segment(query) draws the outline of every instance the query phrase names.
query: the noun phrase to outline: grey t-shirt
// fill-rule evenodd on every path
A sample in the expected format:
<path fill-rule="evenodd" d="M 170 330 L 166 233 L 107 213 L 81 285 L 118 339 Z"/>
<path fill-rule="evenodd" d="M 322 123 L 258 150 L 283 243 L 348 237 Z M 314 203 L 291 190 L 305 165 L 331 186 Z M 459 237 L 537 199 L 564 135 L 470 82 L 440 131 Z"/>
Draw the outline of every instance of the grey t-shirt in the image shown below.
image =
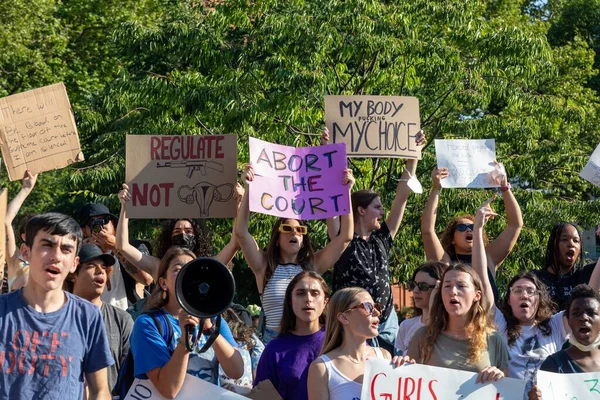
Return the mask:
<path fill-rule="evenodd" d="M 438 337 L 435 343 L 430 358 L 424 363 L 428 365 L 453 369 L 473 372 L 477 373 L 489 366 L 494 366 L 504 371 L 508 369 L 509 355 L 504 340 L 501 334 L 495 330 L 487 335 L 487 350 L 483 352 L 477 363 L 473 364 L 468 359 L 468 355 L 470 343 L 469 339 L 455 339 L 443 332 Z M 421 347 L 426 335 L 427 325 L 418 329 L 415 333 L 409 344 L 407 353 L 410 357 L 415 359 L 418 363 L 422 362 Z"/>
<path fill-rule="evenodd" d="M 129 350 L 129 340 L 133 326 L 133 322 L 132 318 L 127 312 L 104 302 L 101 307 L 101 313 L 106 328 L 110 351 L 115 361 L 113 365 L 108 368 L 108 379 L 109 387 L 112 392 L 117 382 L 119 372 L 123 361 Z"/>

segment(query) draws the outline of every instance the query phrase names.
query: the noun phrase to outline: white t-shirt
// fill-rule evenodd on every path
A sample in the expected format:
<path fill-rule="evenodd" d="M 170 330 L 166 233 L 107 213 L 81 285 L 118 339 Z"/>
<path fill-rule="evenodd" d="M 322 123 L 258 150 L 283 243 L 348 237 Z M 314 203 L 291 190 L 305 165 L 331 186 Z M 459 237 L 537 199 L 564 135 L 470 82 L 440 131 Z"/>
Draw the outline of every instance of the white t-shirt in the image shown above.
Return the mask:
<path fill-rule="evenodd" d="M 506 319 L 500 310 L 495 306 L 495 313 L 494 319 L 499 331 L 503 336 L 509 352 L 510 358 L 508 372 L 508 377 L 520 379 L 526 381 L 526 388 L 531 386 L 537 371 L 545 359 L 550 355 L 560 350 L 565 341 L 567 335 L 563 323 L 564 310 L 551 317 L 550 321 L 551 335 L 545 336 L 541 331 L 537 325 L 531 326 L 521 326 L 522 330 L 519 336 L 511 347 L 508 343 L 507 328 Z"/>
<path fill-rule="evenodd" d="M 414 334 L 420 327 L 425 326 L 421 319 L 422 316 L 417 316 L 403 321 L 400 323 L 395 343 L 395 347 L 400 351 L 402 355 L 405 355 L 409 344 Z"/>
<path fill-rule="evenodd" d="M 128 303 L 125 285 L 121 270 L 120 264 L 117 260 L 112 268 L 112 272 L 110 277 L 111 291 L 108 290 L 108 285 L 106 286 L 104 291 L 101 296 L 101 300 L 106 303 L 126 311 L 128 307 Z"/>

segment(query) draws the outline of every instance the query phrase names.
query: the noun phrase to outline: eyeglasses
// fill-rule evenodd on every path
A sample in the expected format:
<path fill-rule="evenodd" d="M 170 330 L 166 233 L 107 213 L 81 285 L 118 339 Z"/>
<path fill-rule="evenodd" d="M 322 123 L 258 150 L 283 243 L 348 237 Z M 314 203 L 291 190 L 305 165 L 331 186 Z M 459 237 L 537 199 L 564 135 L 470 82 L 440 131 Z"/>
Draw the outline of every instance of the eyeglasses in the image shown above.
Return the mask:
<path fill-rule="evenodd" d="M 381 308 L 382 310 L 381 304 L 377 303 L 374 304 L 369 302 L 362 302 L 355 306 L 354 306 L 347 310 L 342 313 L 349 312 L 350 312 L 356 309 L 360 308 L 364 309 L 367 313 L 367 315 L 372 316 L 375 312 L 376 309 L 378 313 L 381 313 Z"/>
<path fill-rule="evenodd" d="M 460 223 L 455 226 L 456 230 L 457 230 L 460 232 L 464 232 L 468 229 L 470 229 L 472 232 L 474 229 L 474 224 L 470 224 Z"/>
<path fill-rule="evenodd" d="M 279 227 L 279 232 L 284 233 L 293 233 L 293 232 L 297 233 L 301 235 L 304 235 L 308 233 L 308 229 L 307 227 L 302 225 L 294 226 L 293 226 L 289 224 L 281 224 Z"/>
<path fill-rule="evenodd" d="M 435 288 L 436 284 L 429 284 L 425 282 L 421 282 L 409 281 L 405 283 L 409 291 L 414 291 L 416 287 L 417 288 L 421 291 L 427 291 L 431 289 Z"/>
<path fill-rule="evenodd" d="M 515 295 L 520 296 L 524 293 L 529 297 L 536 296 L 540 294 L 540 291 L 534 288 L 529 287 L 525 288 L 517 287 L 510 287 L 510 292 Z"/>

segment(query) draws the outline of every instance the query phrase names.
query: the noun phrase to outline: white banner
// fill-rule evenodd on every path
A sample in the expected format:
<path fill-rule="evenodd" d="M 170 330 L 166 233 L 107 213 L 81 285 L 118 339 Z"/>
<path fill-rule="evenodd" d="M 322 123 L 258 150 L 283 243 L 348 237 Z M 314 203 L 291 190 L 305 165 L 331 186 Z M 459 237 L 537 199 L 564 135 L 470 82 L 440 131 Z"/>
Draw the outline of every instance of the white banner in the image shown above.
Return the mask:
<path fill-rule="evenodd" d="M 182 387 L 175 399 L 182 400 L 201 399 L 220 400 L 238 400 L 247 398 L 224 389 L 191 375 L 187 374 Z M 139 379 L 135 379 L 127 395 L 124 400 L 168 400 L 159 393 L 159 392 L 149 379 Z"/>
<path fill-rule="evenodd" d="M 361 395 L 361 400 L 403 400 L 408 399 L 433 400 L 522 400 L 525 386 L 525 381 L 509 378 L 503 378 L 496 382 L 484 384 L 475 383 L 477 374 L 458 370 L 416 364 L 393 368 L 389 361 L 378 359 L 371 359 L 366 362 L 366 366 Z"/>
<path fill-rule="evenodd" d="M 480 188 L 499 187 L 499 184 L 494 181 L 490 172 L 494 170 L 494 161 L 496 160 L 495 145 L 495 139 L 461 140 L 446 140 L 436 139 L 435 144 L 437 163 L 438 168 L 445 167 L 449 169 L 449 176 L 441 181 L 442 188 Z"/>
<path fill-rule="evenodd" d="M 562 400 L 566 399 L 571 400 L 596 399 L 600 399 L 600 372 L 585 373 L 567 374 L 552 373 L 541 370 L 537 372 L 537 384 L 542 392 L 543 400 Z"/>
<path fill-rule="evenodd" d="M 598 145 L 591 156 L 587 163 L 579 175 L 584 179 L 588 181 L 597 186 L 600 186 L 600 145 Z"/>

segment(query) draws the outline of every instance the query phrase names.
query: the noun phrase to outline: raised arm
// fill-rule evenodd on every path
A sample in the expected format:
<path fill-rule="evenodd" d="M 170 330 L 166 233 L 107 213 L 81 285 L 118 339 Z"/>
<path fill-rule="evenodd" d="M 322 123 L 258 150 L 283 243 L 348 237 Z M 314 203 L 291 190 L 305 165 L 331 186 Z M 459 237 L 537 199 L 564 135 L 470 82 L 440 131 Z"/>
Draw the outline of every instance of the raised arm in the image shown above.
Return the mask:
<path fill-rule="evenodd" d="M 27 170 L 22 181 L 22 188 L 8 205 L 5 219 L 6 239 L 6 260 L 8 267 L 8 278 L 14 277 L 19 268 L 18 251 L 16 238 L 12 224 L 22 205 L 33 189 L 37 180 L 37 174 L 33 174 L 28 170 Z"/>
<path fill-rule="evenodd" d="M 501 190 L 507 216 L 507 226 L 497 238 L 486 247 L 486 251 L 489 259 L 493 267 L 492 272 L 495 273 L 504 260 L 512 250 L 520 234 L 523 224 L 523 220 L 521 210 L 518 203 L 511 190 L 510 184 L 504 172 L 501 186 Z"/>
<path fill-rule="evenodd" d="M 229 265 L 232 259 L 233 259 L 239 248 L 235 230 L 236 230 L 236 223 L 234 220 L 231 236 L 229 241 L 214 258 L 220 261 L 225 265 Z M 244 192 L 244 188 L 237 182 L 235 190 L 235 195 L 237 202 L 237 207 L 239 212 L 240 204 L 242 200 Z"/>
<path fill-rule="evenodd" d="M 488 311 L 492 309 L 494 305 L 494 295 L 487 272 L 487 258 L 483 238 L 483 228 L 487 220 L 495 215 L 496 215 L 491 209 L 489 205 L 491 201 L 495 198 L 495 196 L 486 201 L 477 211 L 474 224 L 472 260 L 472 267 L 475 271 L 479 275 L 483 285 L 484 292 L 483 294 L 487 300 Z"/>
<path fill-rule="evenodd" d="M 254 171 L 248 163 L 242 177 L 245 187 L 245 191 L 242 198 L 235 224 L 235 233 L 238 243 L 242 250 L 243 255 L 249 266 L 255 275 L 257 284 L 260 292 L 262 292 L 262 284 L 267 264 L 266 254 L 259 247 L 256 241 L 249 232 L 249 218 L 250 214 L 249 207 L 249 183 L 254 179 Z"/>
<path fill-rule="evenodd" d="M 408 159 L 400 180 L 398 181 L 396 193 L 390 212 L 386 221 L 392 240 L 393 240 L 398 230 L 404 214 L 408 198 L 410 194 L 411 190 L 408 186 L 408 180 L 413 176 L 416 174 L 417 159 Z M 416 138 L 417 146 L 423 146 L 425 139 L 423 131 L 419 131 Z"/>
<path fill-rule="evenodd" d="M 123 184 L 118 196 L 121 202 L 121 206 L 119 222 L 116 229 L 116 249 L 131 263 L 135 266 L 151 275 L 156 282 L 157 280 L 158 267 L 160 262 L 159 259 L 150 255 L 146 255 L 141 252 L 129 242 L 128 223 L 128 218 L 126 214 L 126 202 L 132 200 L 127 185 Z"/>
<path fill-rule="evenodd" d="M 332 240 L 321 250 L 316 253 L 313 267 L 316 272 L 323 274 L 329 269 L 333 267 L 340 257 L 352 239 L 354 234 L 354 224 L 352 208 L 350 207 L 349 213 L 340 217 L 340 230 L 338 235 L 332 238 Z M 342 180 L 343 184 L 347 186 L 349 195 L 350 195 L 355 180 L 350 169 L 346 169 Z"/>
<path fill-rule="evenodd" d="M 447 263 L 451 261 L 448 255 L 444 250 L 440 241 L 435 231 L 435 226 L 437 214 L 440 191 L 441 191 L 441 180 L 447 177 L 449 173 L 447 168 L 439 168 L 435 167 L 432 173 L 432 188 L 424 208 L 421 220 L 421 227 L 422 239 L 427 260 L 432 261 L 441 261 Z"/>

